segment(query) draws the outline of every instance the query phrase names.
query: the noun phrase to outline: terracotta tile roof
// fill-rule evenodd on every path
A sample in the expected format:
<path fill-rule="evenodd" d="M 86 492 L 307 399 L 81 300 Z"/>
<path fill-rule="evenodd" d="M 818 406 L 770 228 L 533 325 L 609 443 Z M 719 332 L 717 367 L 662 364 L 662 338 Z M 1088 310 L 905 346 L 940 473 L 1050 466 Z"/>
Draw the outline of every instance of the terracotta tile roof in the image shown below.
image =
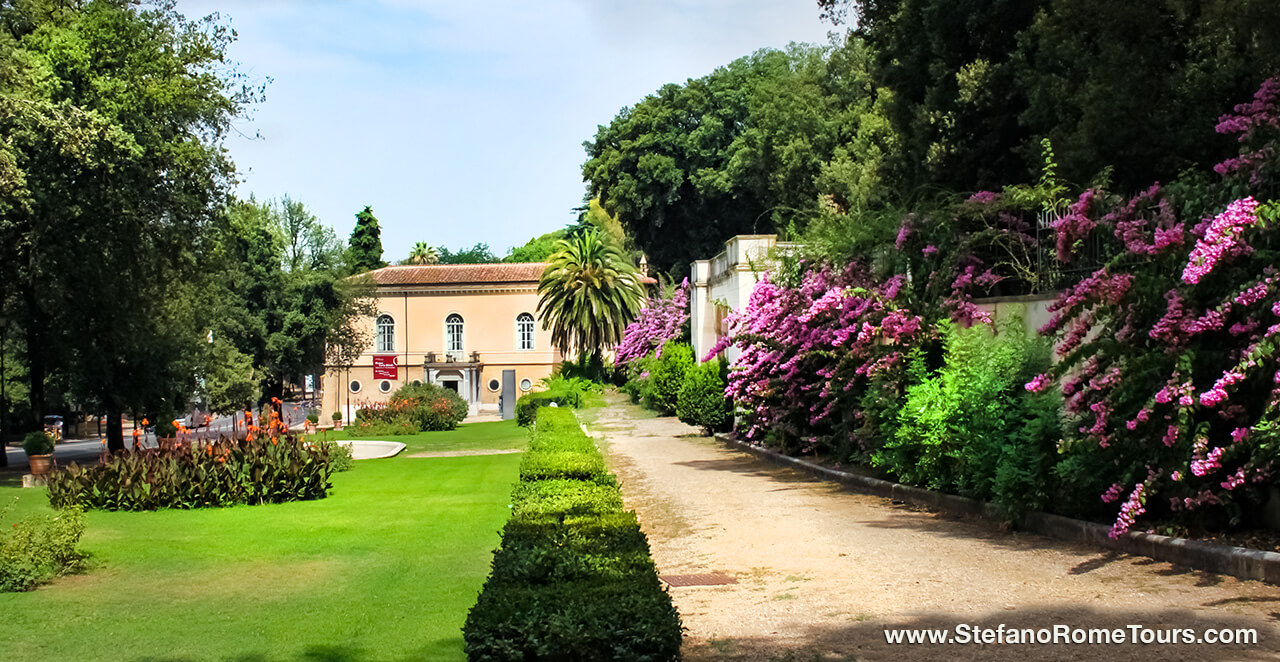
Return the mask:
<path fill-rule="evenodd" d="M 538 282 L 547 263 L 490 263 L 485 264 L 433 265 L 409 265 L 384 267 L 370 272 L 379 286 L 396 285 L 417 285 L 489 283 Z M 650 285 L 657 284 L 656 280 L 650 277 L 642 277 L 641 282 Z"/>
<path fill-rule="evenodd" d="M 387 266 L 370 272 L 378 285 L 424 285 L 441 284 L 537 282 L 545 268 L 546 263 L 494 263 L 488 264 L 432 265 Z"/>

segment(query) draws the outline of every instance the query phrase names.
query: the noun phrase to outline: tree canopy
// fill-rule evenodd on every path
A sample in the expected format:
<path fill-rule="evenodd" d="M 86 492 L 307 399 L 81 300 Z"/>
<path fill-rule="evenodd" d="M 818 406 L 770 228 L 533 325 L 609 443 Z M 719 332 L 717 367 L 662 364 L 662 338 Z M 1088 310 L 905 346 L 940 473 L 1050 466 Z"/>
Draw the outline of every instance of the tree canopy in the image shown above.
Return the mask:
<path fill-rule="evenodd" d="M 819 192 L 817 177 L 836 154 L 836 148 L 857 134 L 859 118 L 848 109 L 866 98 L 848 99 L 849 77 L 830 67 L 829 49 L 795 44 L 785 51 L 763 50 L 681 85 L 669 84 L 619 114 L 608 126 L 600 126 L 594 140 L 585 143 L 588 158 L 582 174 L 605 212 L 613 214 L 654 266 L 664 271 L 684 272 L 691 261 L 715 254 L 724 240 L 735 234 L 772 233 L 794 221 L 800 223 L 816 212 Z"/>
<path fill-rule="evenodd" d="M 234 202 L 227 211 L 225 225 L 218 238 L 214 264 L 219 268 L 219 277 L 212 298 L 218 310 L 212 321 L 213 349 L 207 362 L 209 377 L 223 393 L 243 394 L 244 388 L 231 389 L 226 382 L 233 376 L 244 376 L 245 358 L 254 371 L 253 391 L 263 397 L 280 397 L 284 383 L 299 376 L 319 373 L 325 361 L 326 343 L 337 342 L 354 301 L 368 296 L 346 277 L 348 272 L 343 260 L 344 246 L 332 239 L 332 232 L 298 202 L 285 197 L 278 205 L 251 200 Z M 296 249 L 299 236 L 313 238 Z"/>
<path fill-rule="evenodd" d="M 566 230 L 560 229 L 531 239 L 523 245 L 512 248 L 502 261 L 510 263 L 535 262 L 544 262 L 555 252 L 557 243 L 566 237 Z"/>
<path fill-rule="evenodd" d="M 1044 139 L 1053 145 L 1058 175 L 1077 188 L 1102 180 L 1118 192 L 1134 192 L 1156 181 L 1170 182 L 1193 170 L 1203 171 L 1232 152 L 1229 138 L 1203 130 L 1280 67 L 1280 5 L 1258 0 L 1139 0 L 1119 3 L 1087 0 L 817 0 L 822 17 L 855 26 L 827 47 L 794 45 L 783 51 L 766 49 L 723 66 L 707 76 L 665 86 L 623 110 L 587 144 L 583 175 L 589 191 L 617 219 L 658 270 L 685 274 L 690 261 L 713 256 L 732 235 L 799 231 L 828 212 L 870 214 L 940 196 L 1034 183 L 1042 173 Z"/>
<path fill-rule="evenodd" d="M 356 273 L 369 271 L 383 267 L 388 264 L 382 260 L 383 250 L 380 227 L 377 219 L 373 214 L 370 206 L 366 206 L 356 214 L 356 224 L 350 236 L 347 262 L 351 269 Z"/>
<path fill-rule="evenodd" d="M 464 248 L 452 251 L 446 247 L 439 247 L 439 264 L 470 264 L 491 263 L 500 261 L 492 252 L 487 243 L 479 242 L 469 248 Z"/>
<path fill-rule="evenodd" d="M 121 448 L 120 417 L 125 409 L 161 411 L 185 400 L 193 386 L 193 362 L 204 333 L 193 311 L 201 277 L 196 265 L 206 239 L 203 232 L 224 205 L 235 171 L 221 145 L 231 121 L 260 94 L 227 68 L 225 53 L 235 33 L 215 20 L 187 21 L 165 2 L 143 7 L 121 0 L 80 3 L 30 0 L 0 5 L 0 199 L 0 263 L 15 295 L 2 302 L 24 331 L 33 418 L 44 414 L 46 379 L 57 374 L 71 399 L 88 409 L 107 412 L 110 447 Z"/>
<path fill-rule="evenodd" d="M 1280 9 L 1272 2 L 1222 0 L 1140 0 L 1119 3 L 1091 0 L 817 0 L 824 16 L 837 21 L 855 16 L 853 35 L 864 40 L 875 55 L 871 69 L 873 83 L 891 94 L 884 112 L 902 141 L 894 162 L 896 181 L 907 187 L 944 187 L 968 192 L 1026 180 L 1045 137 L 1053 141 L 1065 177 L 1081 185 L 1106 174 L 1123 190 L 1137 190 L 1154 180 L 1170 181 L 1188 168 L 1206 168 L 1230 151 L 1228 141 L 1202 130 L 1280 66 Z"/>

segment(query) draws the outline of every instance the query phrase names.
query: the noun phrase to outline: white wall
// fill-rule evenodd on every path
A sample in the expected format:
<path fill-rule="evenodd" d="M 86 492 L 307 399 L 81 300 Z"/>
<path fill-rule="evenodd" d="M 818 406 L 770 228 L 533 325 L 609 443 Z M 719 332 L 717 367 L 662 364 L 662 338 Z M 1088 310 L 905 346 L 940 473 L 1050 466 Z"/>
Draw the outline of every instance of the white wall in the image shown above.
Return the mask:
<path fill-rule="evenodd" d="M 717 328 L 717 304 L 725 304 L 730 311 L 737 311 L 747 304 L 752 291 L 762 275 L 774 266 L 773 254 L 777 248 L 786 246 L 777 242 L 776 235 L 738 235 L 725 242 L 724 251 L 710 259 L 697 261 L 692 265 L 690 281 L 690 312 L 691 336 L 695 357 L 701 361 L 725 329 Z M 724 355 L 731 361 L 735 360 L 740 352 L 737 348 L 729 348 Z"/>

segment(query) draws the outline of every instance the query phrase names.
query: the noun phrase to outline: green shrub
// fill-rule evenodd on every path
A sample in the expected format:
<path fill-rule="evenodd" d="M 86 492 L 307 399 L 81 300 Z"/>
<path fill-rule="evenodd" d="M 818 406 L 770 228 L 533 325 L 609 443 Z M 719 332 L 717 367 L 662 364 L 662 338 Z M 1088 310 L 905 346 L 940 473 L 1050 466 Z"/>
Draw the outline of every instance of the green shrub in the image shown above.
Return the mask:
<path fill-rule="evenodd" d="M 314 443 L 328 456 L 330 464 L 331 471 L 335 473 L 347 471 L 354 467 L 354 460 L 352 452 L 352 447 L 348 444 L 344 444 L 328 440 L 321 440 Z"/>
<path fill-rule="evenodd" d="M 79 507 L 70 507 L 49 515 L 28 517 L 11 526 L 3 523 L 0 516 L 0 592 L 27 591 L 58 576 L 77 570 L 85 556 L 76 548 L 85 526 L 84 513 Z"/>
<path fill-rule="evenodd" d="M 526 428 L 534 423 L 538 409 L 554 403 L 558 406 L 577 408 L 582 407 L 590 394 L 599 390 L 600 384 L 578 377 L 572 377 L 561 374 L 547 377 L 540 380 L 541 390 L 524 395 L 517 400 L 516 411 L 517 424 Z"/>
<path fill-rule="evenodd" d="M 872 464 L 883 468 L 902 482 L 994 502 L 1013 515 L 1046 504 L 1057 441 L 1062 437 L 1055 396 L 1027 392 L 1023 385 L 1048 366 L 1048 344 L 1041 339 L 1030 339 L 1023 325 L 1017 321 L 1003 325 L 996 336 L 986 324 L 957 331 L 948 325 L 942 331 L 948 336 L 945 364 L 938 373 L 909 388 L 906 402 L 899 412 L 897 433 L 872 455 Z"/>
<path fill-rule="evenodd" d="M 277 437 L 263 436 L 248 440 L 222 439 L 197 447 L 187 442 L 165 449 L 148 449 L 112 455 L 106 462 L 86 467 L 72 464 L 51 474 L 48 481 L 49 501 L 56 507 L 79 506 L 89 509 L 116 510 L 153 510 L 161 508 L 183 509 L 319 499 L 327 496 L 333 469 L 328 449 L 291 434 Z"/>
<path fill-rule="evenodd" d="M 421 431 L 417 423 L 407 418 L 401 418 L 390 420 L 382 420 L 376 416 L 365 417 L 363 408 L 361 416 L 346 428 L 353 435 L 374 437 L 379 436 L 395 436 L 416 434 Z"/>
<path fill-rule="evenodd" d="M 172 419 L 164 419 L 155 421 L 154 428 L 154 432 L 157 438 L 168 438 L 175 437 L 177 433 L 177 428 L 172 421 Z"/>
<path fill-rule="evenodd" d="M 681 642 L 680 617 L 658 579 L 645 537 L 633 513 L 624 511 L 615 478 L 603 471 L 603 459 L 568 408 L 544 408 L 537 412 L 537 420 L 521 472 L 521 481 L 513 491 L 511 516 L 503 529 L 501 546 L 494 554 L 493 569 L 463 628 L 467 656 L 472 661 L 581 660 L 619 660 L 662 661 L 678 659 Z"/>
<path fill-rule="evenodd" d="M 706 435 L 726 431 L 732 427 L 733 417 L 732 403 L 725 395 L 725 374 L 727 367 L 723 358 L 694 366 L 687 371 L 684 383 L 679 390 L 675 409 L 677 417 L 684 423 L 699 427 Z"/>
<path fill-rule="evenodd" d="M 52 437 L 44 431 L 34 431 L 26 435 L 23 442 L 23 449 L 28 456 L 39 455 L 48 455 L 53 453 L 55 448 L 55 443 Z"/>
<path fill-rule="evenodd" d="M 605 365 L 602 357 L 598 354 L 588 355 L 579 354 L 577 361 L 566 359 L 558 366 L 557 374 L 569 378 L 575 378 L 590 382 L 602 382 L 608 378 L 609 369 Z"/>
<path fill-rule="evenodd" d="M 665 415 L 674 415 L 676 408 L 679 391 L 684 382 L 686 373 L 695 366 L 692 350 L 689 345 L 668 340 L 659 350 L 659 354 L 653 362 L 649 377 L 650 383 L 644 391 L 643 401 L 646 406 Z"/>
<path fill-rule="evenodd" d="M 392 405 L 407 408 L 410 420 L 414 421 L 421 431 L 435 431 L 452 430 L 467 416 L 469 408 L 465 400 L 453 390 L 434 384 L 419 383 L 402 386 L 390 398 Z"/>
<path fill-rule="evenodd" d="M 529 428 L 535 422 L 538 410 L 554 403 L 558 406 L 569 406 L 564 396 L 541 391 L 527 394 L 518 398 L 516 408 L 516 417 L 518 425 Z"/>
<path fill-rule="evenodd" d="M 570 410 L 545 409 L 538 416 L 538 425 L 531 440 L 529 452 L 525 453 L 520 466 L 521 481 L 537 481 L 567 479 L 611 485 L 616 484 L 616 480 L 607 470 L 603 458 L 594 444 L 578 427 L 576 418 Z"/>
<path fill-rule="evenodd" d="M 633 404 L 646 404 L 652 400 L 651 396 L 653 384 L 652 376 L 657 360 L 652 353 L 645 356 L 634 359 L 619 368 L 625 377 L 624 381 L 620 388 L 621 391 L 628 394 Z"/>
<path fill-rule="evenodd" d="M 421 383 L 402 386 L 392 395 L 387 403 L 381 403 L 358 409 L 355 425 L 385 423 L 393 427 L 379 428 L 378 432 L 359 431 L 363 434 L 380 434 L 384 435 L 409 434 L 420 431 L 441 431 L 454 429 L 468 414 L 468 405 L 456 392 L 438 385 Z M 395 431 L 407 423 L 412 427 L 410 432 Z"/>
<path fill-rule="evenodd" d="M 596 482 L 603 484 L 612 484 L 616 479 L 608 472 L 603 460 L 598 454 L 568 451 L 557 452 L 526 453 L 520 465 L 520 480 L 544 480 L 567 479 Z"/>
<path fill-rule="evenodd" d="M 620 492 L 611 485 L 567 479 L 550 479 L 518 483 L 512 494 L 512 519 L 530 519 L 538 517 L 573 517 L 587 514 L 596 515 L 623 510 Z"/>

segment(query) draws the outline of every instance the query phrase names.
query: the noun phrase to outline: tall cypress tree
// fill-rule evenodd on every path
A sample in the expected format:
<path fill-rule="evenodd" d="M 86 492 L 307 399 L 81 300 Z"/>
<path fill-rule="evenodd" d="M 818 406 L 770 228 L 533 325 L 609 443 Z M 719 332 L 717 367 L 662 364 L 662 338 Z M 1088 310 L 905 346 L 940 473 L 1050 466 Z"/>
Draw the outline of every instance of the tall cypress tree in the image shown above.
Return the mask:
<path fill-rule="evenodd" d="M 386 266 L 386 262 L 382 260 L 383 249 L 380 237 L 380 229 L 378 221 L 373 214 L 370 206 L 366 206 L 362 211 L 356 214 L 357 221 L 350 238 L 348 263 L 354 273 L 361 273 Z"/>

